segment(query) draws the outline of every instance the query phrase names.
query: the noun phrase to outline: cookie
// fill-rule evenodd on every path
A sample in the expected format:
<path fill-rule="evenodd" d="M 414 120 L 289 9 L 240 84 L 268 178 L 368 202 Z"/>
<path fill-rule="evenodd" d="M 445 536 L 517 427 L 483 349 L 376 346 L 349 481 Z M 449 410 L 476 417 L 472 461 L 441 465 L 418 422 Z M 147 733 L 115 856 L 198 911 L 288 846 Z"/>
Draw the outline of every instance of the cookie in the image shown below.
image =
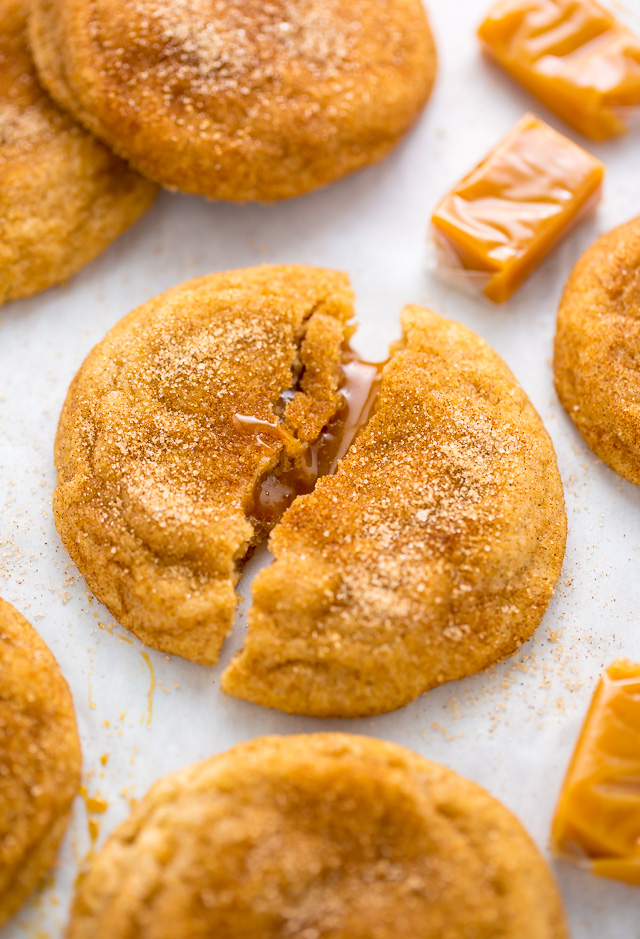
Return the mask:
<path fill-rule="evenodd" d="M 98 255 L 148 208 L 155 196 L 155 186 L 137 174 L 55 105 L 38 84 L 27 48 L 26 27 L 26 3 L 22 0 L 0 0 L 0 303 L 34 294 L 69 278 Z"/>
<path fill-rule="evenodd" d="M 466 939 L 472 936 L 506 939 L 568 939 L 561 899 L 548 868 L 517 819 L 476 784 L 399 746 L 339 733 L 302 736 L 260 738 L 177 773 L 156 784 L 95 858 L 75 897 L 67 939 L 126 939 L 175 939 L 216 936 L 235 939 Z"/>
<path fill-rule="evenodd" d="M 555 342 L 554 365 L 555 385 L 560 401 L 589 447 L 610 467 L 631 482 L 640 485 L 640 381 L 637 361 L 640 355 L 640 321 L 638 317 L 638 293 L 640 289 L 640 219 L 635 219 L 598 239 L 579 260 L 569 279 L 559 309 Z"/>
<path fill-rule="evenodd" d="M 80 784 L 81 756 L 72 698 L 54 657 L 35 631 L 14 608 L 0 599 L 0 927 L 12 916 L 52 866 L 67 825 L 72 803 Z"/>
<path fill-rule="evenodd" d="M 213 665 L 236 614 L 235 588 L 244 560 L 273 523 L 267 507 L 255 509 L 255 492 L 261 480 L 304 471 L 310 448 L 340 406 L 341 356 L 353 299 L 346 276 L 311 268 L 266 266 L 196 279 L 156 298 L 124 318 L 90 354 L 71 386 L 59 424 L 56 445 L 58 482 L 54 497 L 54 518 L 63 541 L 93 592 L 125 626 L 154 648 Z"/>
<path fill-rule="evenodd" d="M 145 175 L 168 187 L 213 198 L 242 202 L 252 200 L 270 201 L 302 195 L 383 158 L 415 122 L 429 96 L 436 71 L 436 49 L 421 0 L 217 0 L 138 0 L 125 4 L 115 0 L 34 0 L 30 28 L 31 42 L 40 77 L 52 95 L 69 112 Z"/>
<path fill-rule="evenodd" d="M 376 412 L 331 476 L 344 443 L 344 386 L 353 300 L 346 275 L 311 268 L 266 266 L 200 278 L 159 296 L 125 318 L 90 354 L 70 388 L 57 431 L 54 513 L 60 536 L 95 594 L 119 621 L 152 647 L 205 664 L 215 663 L 236 614 L 235 586 L 247 556 L 269 532 L 276 563 L 257 577 L 245 648 L 223 676 L 223 687 L 231 694 L 284 710 L 319 716 L 360 716 L 398 708 L 432 686 L 475 672 L 516 650 L 539 625 L 562 565 L 566 535 L 563 494 L 553 448 L 536 412 L 502 361 L 478 336 L 427 311 L 409 307 L 403 318 L 405 337 L 385 368 Z"/>
<path fill-rule="evenodd" d="M 566 520 L 562 487 L 552 443 L 531 403 L 497 353 L 469 329 L 417 307 L 408 307 L 402 316 L 403 338 L 384 370 L 377 410 L 334 474 L 320 480 L 313 493 L 296 500 L 269 539 L 275 562 L 256 577 L 245 645 L 223 676 L 223 689 L 234 696 L 289 712 L 322 717 L 354 717 L 382 713 L 402 706 L 430 688 L 475 673 L 516 650 L 539 626 L 561 570 L 566 542 Z"/>

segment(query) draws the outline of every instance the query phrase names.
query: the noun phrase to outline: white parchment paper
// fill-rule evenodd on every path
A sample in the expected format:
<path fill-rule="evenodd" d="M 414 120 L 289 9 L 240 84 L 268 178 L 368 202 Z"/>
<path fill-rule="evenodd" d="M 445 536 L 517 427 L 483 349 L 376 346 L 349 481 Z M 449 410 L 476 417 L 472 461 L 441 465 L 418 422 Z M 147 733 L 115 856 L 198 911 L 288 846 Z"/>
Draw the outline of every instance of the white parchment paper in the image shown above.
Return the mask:
<path fill-rule="evenodd" d="M 526 110 L 533 109 L 565 133 L 569 130 L 481 57 L 474 33 L 489 0 L 430 0 L 441 57 L 440 75 L 433 100 L 417 128 L 389 160 L 319 193 L 275 207 L 220 205 L 164 193 L 143 221 L 68 285 L 0 310 L 0 593 L 27 617 L 50 645 L 73 691 L 84 752 L 84 782 L 89 795 L 107 802 L 107 812 L 93 815 L 101 843 L 155 780 L 172 771 L 258 735 L 337 729 L 396 741 L 451 767 L 487 788 L 521 819 L 544 852 L 558 790 L 600 671 L 620 654 L 640 661 L 640 491 L 608 470 L 584 445 L 555 398 L 550 363 L 557 305 L 567 275 L 579 255 L 598 234 L 640 213 L 640 129 L 623 139 L 589 148 L 608 164 L 604 202 L 594 219 L 582 225 L 506 306 L 499 307 L 450 291 L 427 272 L 425 239 L 431 211 L 443 193 L 484 156 Z M 210 670 L 156 653 L 134 639 L 91 597 L 56 534 L 50 506 L 54 479 L 52 448 L 57 419 L 70 381 L 87 353 L 121 317 L 146 299 L 194 275 L 265 262 L 301 262 L 347 270 L 357 291 L 360 326 L 355 344 L 365 356 L 383 358 L 398 332 L 398 313 L 407 302 L 422 304 L 468 325 L 487 339 L 506 360 L 534 402 L 554 440 L 565 487 L 570 530 L 564 573 L 541 628 L 517 656 L 484 674 L 435 690 L 399 712 L 373 720 L 330 722 L 290 717 L 225 697 L 218 688 L 221 671 L 241 641 L 252 576 L 268 556 L 265 548 L 250 563 L 240 587 L 245 598 L 220 665 Z M 600 879 L 562 863 L 554 866 L 566 900 L 575 939 L 640 939 L 640 891 Z M 51 881 L 2 932 L 2 939 L 57 939 L 62 935 L 77 867 L 90 849 L 87 809 L 78 797 L 70 830 Z M 640 30 L 640 0 L 628 0 L 623 14 Z"/>

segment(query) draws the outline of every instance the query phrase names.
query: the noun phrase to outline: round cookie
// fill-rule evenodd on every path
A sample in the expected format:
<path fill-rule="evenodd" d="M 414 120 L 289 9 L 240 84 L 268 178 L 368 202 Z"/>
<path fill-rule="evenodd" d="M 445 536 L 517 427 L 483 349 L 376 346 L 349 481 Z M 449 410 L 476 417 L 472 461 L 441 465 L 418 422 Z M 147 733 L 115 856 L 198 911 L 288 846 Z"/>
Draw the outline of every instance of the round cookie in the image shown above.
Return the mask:
<path fill-rule="evenodd" d="M 54 657 L 35 631 L 15 609 L 0 599 L 0 927 L 16 911 L 52 866 L 67 825 L 72 803 L 80 784 L 81 756 L 72 698 Z"/>
<path fill-rule="evenodd" d="M 56 440 L 57 485 L 53 505 L 56 524 L 66 547 L 95 594 L 123 624 L 154 648 L 209 665 L 217 660 L 222 643 L 232 626 L 236 609 L 234 588 L 247 556 L 269 527 L 252 515 L 252 499 L 259 479 L 294 465 L 338 409 L 341 350 L 353 308 L 347 276 L 310 267 L 263 267 L 201 277 L 153 299 L 123 319 L 90 354 L 71 385 L 61 417 Z"/>
<path fill-rule="evenodd" d="M 341 734 L 261 738 L 168 777 L 157 784 L 102 849 L 77 892 L 67 939 L 101 936 L 164 939 L 219 935 L 229 939 L 280 939 L 309 936 L 336 939 L 466 939 L 471 935 L 505 939 L 563 939 L 567 936 L 560 898 L 546 865 L 516 819 L 475 784 L 398 746 Z"/>
<path fill-rule="evenodd" d="M 638 299 L 640 292 L 640 217 L 599 238 L 581 257 L 569 279 L 559 309 L 555 342 L 554 365 L 555 384 L 561 403 L 590 448 L 615 471 L 636 485 L 640 485 L 640 374 L 637 367 L 640 354 L 640 321 Z"/>
<path fill-rule="evenodd" d="M 256 576 L 244 647 L 223 675 L 222 687 L 228 693 L 269 707 L 316 717 L 357 717 L 395 710 L 434 686 L 473 674 L 516 650 L 538 628 L 564 561 L 566 521 L 562 486 L 553 446 L 536 411 L 501 358 L 479 337 L 463 326 L 416 307 L 407 307 L 402 316 L 403 337 L 384 369 L 376 411 L 333 475 L 322 477 L 312 493 L 296 500 L 273 531 L 268 545 L 276 561 Z"/>
<path fill-rule="evenodd" d="M 0 303 L 34 294 L 67 279 L 92 260 L 137 219 L 153 200 L 157 188 L 136 173 L 54 104 L 37 82 L 27 47 L 25 0 L 0 0 Z"/>
<path fill-rule="evenodd" d="M 259 738 L 158 782 L 95 858 L 76 895 L 66 939 L 126 939 L 204 939 L 213 935 L 233 939 L 468 939 L 566 939 L 568 935 L 561 900 L 548 867 L 518 821 L 476 784 L 397 745 L 341 734 Z"/>
<path fill-rule="evenodd" d="M 417 119 L 429 96 L 436 71 L 436 49 L 421 0 L 216 0 L 139 0 L 125 5 L 118 0 L 34 0 L 30 28 L 31 42 L 40 77 L 56 101 L 145 175 L 171 188 L 231 201 L 277 200 L 307 193 L 384 157 Z"/>

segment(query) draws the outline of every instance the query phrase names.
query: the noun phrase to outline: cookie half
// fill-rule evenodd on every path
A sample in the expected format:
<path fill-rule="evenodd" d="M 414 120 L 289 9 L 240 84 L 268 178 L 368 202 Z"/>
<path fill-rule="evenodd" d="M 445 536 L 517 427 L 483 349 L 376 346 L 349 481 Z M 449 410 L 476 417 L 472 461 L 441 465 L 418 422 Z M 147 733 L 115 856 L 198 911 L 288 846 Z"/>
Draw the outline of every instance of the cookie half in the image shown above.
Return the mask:
<path fill-rule="evenodd" d="M 97 256 L 149 207 L 157 188 L 135 172 L 55 105 L 38 83 L 28 50 L 26 32 L 27 4 L 22 0 L 0 0 L 0 302 L 29 296 L 66 280 Z"/>
<path fill-rule="evenodd" d="M 275 200 L 304 194 L 384 157 L 416 120 L 429 96 L 436 71 L 435 45 L 421 0 L 218 0 L 143 0 L 127 5 L 117 0 L 33 0 L 30 37 L 40 77 L 54 98 L 80 121 L 147 176 L 169 187 L 228 201 Z"/>
<path fill-rule="evenodd" d="M 90 354 L 72 384 L 60 420 L 56 443 L 58 482 L 53 501 L 56 524 L 66 547 L 95 594 L 123 624 L 152 647 L 210 665 L 214 664 L 237 611 L 234 588 L 248 554 L 270 527 L 280 508 L 254 507 L 260 480 L 309 476 L 309 489 L 316 480 L 308 459 L 312 447 L 341 406 L 341 356 L 354 301 L 345 275 L 312 268 L 266 266 L 200 278 L 159 296 L 124 318 Z"/>
<path fill-rule="evenodd" d="M 81 756 L 73 703 L 68 687 L 51 652 L 26 620 L 10 605 L 0 599 L 0 927 L 12 916 L 52 866 L 68 822 L 72 803 L 80 784 Z"/>
<path fill-rule="evenodd" d="M 637 367 L 640 354 L 640 321 L 638 299 L 640 292 L 640 219 L 635 219 L 598 239 L 579 260 L 567 283 L 558 314 L 554 360 L 555 386 L 562 405 L 589 446 L 607 465 L 631 482 L 640 485 L 640 374 Z"/>
<path fill-rule="evenodd" d="M 223 689 L 232 695 L 285 711 L 321 717 L 354 717 L 385 712 L 404 705 L 429 688 L 475 673 L 516 650 L 536 630 L 547 607 L 563 563 L 566 535 L 564 497 L 553 446 L 540 418 L 505 364 L 483 340 L 463 326 L 416 307 L 408 307 L 402 315 L 403 338 L 384 369 L 377 410 L 334 473 L 321 479 L 312 494 L 298 498 L 271 534 L 270 549 L 277 560 L 256 577 L 245 645 L 223 676 Z"/>
<path fill-rule="evenodd" d="M 568 934 L 559 894 L 547 866 L 518 821 L 477 785 L 396 745 L 338 733 L 300 736 L 260 738 L 177 773 L 156 784 L 95 858 L 76 895 L 66 939 L 92 939 L 96 937 L 152 939 L 222 936 L 226 939 L 329 939 L 468 939 L 472 936 L 506 939 L 566 939 Z"/>

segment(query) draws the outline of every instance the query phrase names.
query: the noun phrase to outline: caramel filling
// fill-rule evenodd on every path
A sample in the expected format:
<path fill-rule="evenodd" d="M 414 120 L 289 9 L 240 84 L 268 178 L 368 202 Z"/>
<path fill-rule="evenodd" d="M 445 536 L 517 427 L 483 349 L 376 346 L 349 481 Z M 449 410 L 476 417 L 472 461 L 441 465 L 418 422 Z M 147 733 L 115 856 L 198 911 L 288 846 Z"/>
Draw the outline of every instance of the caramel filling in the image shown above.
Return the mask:
<path fill-rule="evenodd" d="M 301 443 L 281 424 L 258 420 L 250 416 L 236 415 L 235 420 L 245 433 L 254 434 L 261 445 L 273 450 L 282 443 L 286 445 L 294 444 L 302 451 L 288 468 L 276 470 L 259 481 L 247 509 L 247 516 L 261 528 L 269 530 L 298 496 L 312 492 L 319 478 L 335 472 L 340 461 L 361 429 L 365 426 L 374 409 L 381 382 L 384 363 L 370 363 L 363 360 L 352 349 L 346 349 L 342 363 L 343 383 L 340 390 L 342 402 L 334 416 L 315 442 Z"/>
<path fill-rule="evenodd" d="M 297 439 L 282 425 L 278 423 L 272 423 L 249 416 L 238 414 L 234 415 L 234 424 L 246 434 L 255 435 L 258 443 L 268 449 L 276 449 L 280 442 L 286 445 L 298 444 Z M 277 447 L 271 447 L 272 441 L 275 441 Z"/>

